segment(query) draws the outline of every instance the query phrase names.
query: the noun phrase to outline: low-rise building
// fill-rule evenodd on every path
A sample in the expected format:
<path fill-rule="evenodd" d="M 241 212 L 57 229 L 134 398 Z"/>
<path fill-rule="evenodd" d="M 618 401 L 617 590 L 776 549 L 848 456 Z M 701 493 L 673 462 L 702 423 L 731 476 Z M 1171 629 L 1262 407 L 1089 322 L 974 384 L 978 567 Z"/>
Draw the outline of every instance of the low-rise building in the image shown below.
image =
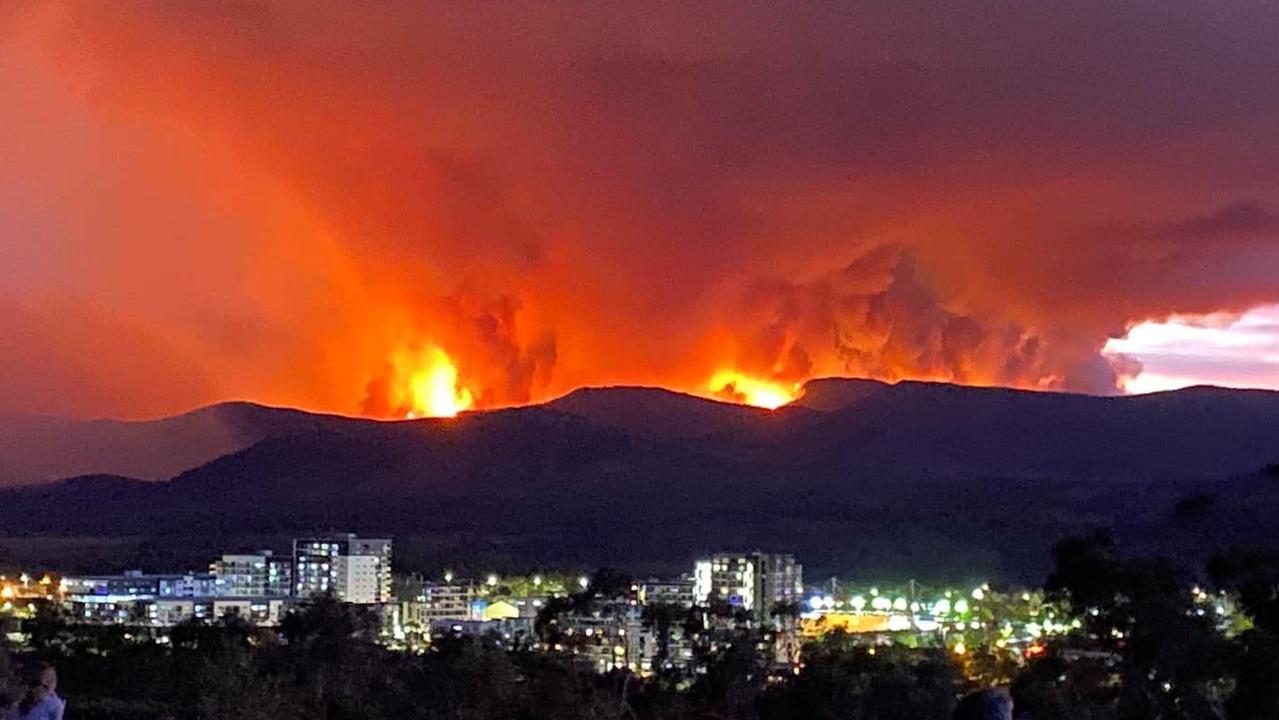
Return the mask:
<path fill-rule="evenodd" d="M 696 604 L 695 583 L 692 577 L 687 576 L 669 580 L 649 579 L 639 584 L 639 603 L 646 605 L 668 605 L 674 607 L 687 609 L 692 607 Z"/>
<path fill-rule="evenodd" d="M 284 597 L 293 595 L 292 564 L 291 559 L 276 557 L 271 550 L 262 550 L 254 553 L 226 554 L 210 565 L 210 572 L 218 578 L 218 594 L 229 597 Z"/>
<path fill-rule="evenodd" d="M 143 604 L 148 624 L 160 626 L 171 626 L 191 620 L 213 621 L 229 617 L 236 617 L 253 624 L 263 626 L 273 626 L 279 623 L 291 605 L 290 598 L 274 597 L 221 597 L 216 598 L 159 599 Z"/>
<path fill-rule="evenodd" d="M 117 624 L 168 627 L 192 619 L 213 621 L 232 614 L 255 624 L 270 625 L 277 624 L 290 603 L 290 598 L 270 597 L 226 596 L 220 593 L 217 575 L 210 574 L 144 574 L 137 570 L 118 575 L 66 576 L 60 585 L 64 605 L 76 621 L 88 623 Z"/>
<path fill-rule="evenodd" d="M 638 613 L 628 612 L 614 614 L 597 612 L 588 614 L 568 614 L 560 624 L 561 640 L 555 650 L 570 653 L 574 660 L 601 673 L 617 670 L 628 670 L 639 673 L 645 669 L 645 649 L 653 646 L 645 641 L 644 626 Z"/>
<path fill-rule="evenodd" d="M 466 581 L 440 583 L 424 582 L 405 583 L 405 590 L 400 597 L 403 622 L 407 625 L 425 630 L 437 621 L 468 621 L 480 619 L 475 604 L 479 596 L 476 584 Z"/>
<path fill-rule="evenodd" d="M 525 647 L 531 644 L 533 635 L 533 628 L 531 620 L 520 618 L 501 620 L 437 620 L 429 623 L 428 635 L 433 643 L 449 638 L 482 638 L 491 640 L 498 644 L 508 648 Z"/>
<path fill-rule="evenodd" d="M 466 619 L 478 619 L 477 601 L 479 597 L 479 591 L 476 585 L 468 583 L 447 583 L 426 587 L 421 599 L 427 618 L 431 620 Z"/>

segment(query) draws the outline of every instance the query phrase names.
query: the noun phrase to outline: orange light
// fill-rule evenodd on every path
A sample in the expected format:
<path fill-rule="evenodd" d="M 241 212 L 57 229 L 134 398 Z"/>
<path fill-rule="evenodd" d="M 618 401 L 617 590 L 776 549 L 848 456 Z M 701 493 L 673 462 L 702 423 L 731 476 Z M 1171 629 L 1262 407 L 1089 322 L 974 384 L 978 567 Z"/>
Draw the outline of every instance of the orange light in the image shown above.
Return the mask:
<path fill-rule="evenodd" d="M 772 410 L 795 400 L 798 387 L 794 384 L 787 384 L 750 377 L 736 370 L 725 369 L 716 372 L 708 384 L 711 394 L 717 397 Z"/>
<path fill-rule="evenodd" d="M 1046 650 L 1045 646 L 1038 644 L 1032 644 L 1025 649 L 1025 657 L 1034 657 L 1043 654 Z"/>
<path fill-rule="evenodd" d="M 405 415 L 410 419 L 420 417 L 452 417 L 472 406 L 475 399 L 468 388 L 459 386 L 457 369 L 450 357 L 438 347 L 428 347 L 416 358 L 408 379 L 408 389 L 410 409 Z"/>

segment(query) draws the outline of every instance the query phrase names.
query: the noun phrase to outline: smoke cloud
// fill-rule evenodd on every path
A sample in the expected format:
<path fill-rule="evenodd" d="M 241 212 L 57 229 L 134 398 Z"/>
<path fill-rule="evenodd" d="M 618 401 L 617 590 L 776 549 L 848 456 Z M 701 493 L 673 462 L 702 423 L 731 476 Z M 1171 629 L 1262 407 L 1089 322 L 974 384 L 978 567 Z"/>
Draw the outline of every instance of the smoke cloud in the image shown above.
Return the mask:
<path fill-rule="evenodd" d="M 1110 338 L 1147 319 L 1243 310 L 1279 300 L 1279 136 L 1271 127 L 1279 108 L 1279 7 L 1258 2 L 1234 7 L 1148 2 L 799 4 L 719 3 L 625 7 L 557 0 L 536 4 L 383 2 L 374 10 L 344 2 L 15 3 L 0 11 L 0 271 L 0 404 L 10 409 L 78 415 L 150 416 L 232 397 L 342 412 L 391 415 L 396 354 L 430 346 L 448 353 L 479 408 L 538 401 L 586 384 L 643 383 L 699 392 L 724 367 L 787 383 L 830 374 L 923 379 L 1109 393 L 1140 368 L 1129 358 L 1100 352 Z"/>

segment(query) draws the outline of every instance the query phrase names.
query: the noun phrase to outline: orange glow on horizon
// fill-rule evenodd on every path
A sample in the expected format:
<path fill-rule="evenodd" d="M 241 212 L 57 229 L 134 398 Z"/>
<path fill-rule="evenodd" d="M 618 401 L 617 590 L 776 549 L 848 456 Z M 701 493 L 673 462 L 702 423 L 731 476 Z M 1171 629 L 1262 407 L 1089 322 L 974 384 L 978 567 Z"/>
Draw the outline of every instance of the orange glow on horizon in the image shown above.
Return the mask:
<path fill-rule="evenodd" d="M 1212 181 L 1216 167 L 1254 161 L 1264 114 L 1234 123 L 1216 152 L 1175 152 L 1190 127 L 1213 133 L 1214 94 L 1191 86 L 1164 126 L 1133 123 L 1082 159 L 1068 132 L 1024 121 L 1014 143 L 990 108 L 1013 102 L 1029 118 L 1058 117 L 1049 91 L 1027 104 L 1015 89 L 1046 82 L 1092 109 L 1110 107 L 1110 95 L 1067 74 L 1039 77 L 1033 64 L 1010 64 L 1012 94 L 989 102 L 979 93 L 955 91 L 960 124 L 934 112 L 931 92 L 900 92 L 895 83 L 859 84 L 857 102 L 829 102 L 827 83 L 850 62 L 844 45 L 874 47 L 900 23 L 891 11 L 862 13 L 856 41 L 829 45 L 804 33 L 844 20 L 838 9 L 780 43 L 750 29 L 791 21 L 783 10 L 714 13 L 666 6 L 642 22 L 619 22 L 612 12 L 566 14 L 554 1 L 512 14 L 473 4 L 393 3 L 374 13 L 355 3 L 308 4 L 265 0 L 196 13 L 152 3 L 123 15 L 110 3 L 9 3 L 0 50 L 0 258 L 0 411 L 144 421 L 231 399 L 381 419 L 438 417 L 550 402 L 582 387 L 645 386 L 773 410 L 796 401 L 813 378 L 845 377 L 1109 394 L 1201 384 L 1279 388 L 1279 287 L 1256 258 L 1278 252 L 1279 195 Z M 987 82 L 948 41 L 886 52 L 885 67 L 906 83 L 933 83 L 910 69 L 919 61 L 959 84 Z M 687 48 L 687 28 L 703 22 L 730 29 L 722 40 Z M 1146 87 L 1167 86 L 1165 62 L 1132 66 Z M 850 137 L 868 143 L 870 160 L 843 172 Z M 1136 171 L 1115 172 L 1115 162 L 1136 147 L 1150 156 Z M 1091 138 L 1098 113 L 1080 112 L 1076 133 Z M 1126 59 L 1102 54 L 1088 58 L 1103 67 Z M 794 42 L 814 50 L 798 61 L 789 50 Z M 1037 147 L 1036 164 L 1027 167 L 1022 146 Z M 1075 58 L 1076 43 L 1050 49 Z"/>
<path fill-rule="evenodd" d="M 792 402 L 797 398 L 800 386 L 796 383 L 789 384 L 756 378 L 735 370 L 726 369 L 715 372 L 708 384 L 710 391 L 715 398 L 741 404 L 745 404 L 772 410 Z"/>
<path fill-rule="evenodd" d="M 457 368 L 450 357 L 442 350 L 436 347 L 428 347 L 416 357 L 416 367 L 409 372 L 407 379 L 407 396 L 409 407 L 404 416 L 409 419 L 424 417 L 453 417 L 474 405 L 474 397 L 470 389 L 459 385 Z"/>

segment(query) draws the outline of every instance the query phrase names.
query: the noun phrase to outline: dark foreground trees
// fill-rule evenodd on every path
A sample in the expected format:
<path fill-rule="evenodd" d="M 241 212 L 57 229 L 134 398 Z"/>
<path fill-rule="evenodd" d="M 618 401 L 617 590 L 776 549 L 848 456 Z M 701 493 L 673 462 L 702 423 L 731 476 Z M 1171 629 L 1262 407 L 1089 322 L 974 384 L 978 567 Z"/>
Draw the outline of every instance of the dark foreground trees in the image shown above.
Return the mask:
<path fill-rule="evenodd" d="M 322 599 L 290 618 L 277 633 L 265 632 L 231 619 L 214 626 L 190 624 L 173 629 L 170 643 L 127 642 L 102 653 L 82 648 L 36 648 L 36 652 L 58 664 L 74 717 L 90 720 L 164 718 L 212 720 L 376 720 L 395 718 L 494 720 L 501 718 L 597 718 L 607 720 L 626 718 L 612 679 L 596 677 L 544 655 L 508 653 L 487 642 L 458 640 L 441 643 L 429 654 L 413 655 L 388 651 L 371 640 L 375 625 L 361 611 Z"/>
<path fill-rule="evenodd" d="M 893 647 L 873 649 L 853 644 L 848 636 L 834 635 L 812 647 L 805 657 L 805 668 L 793 681 L 777 687 L 764 696 L 760 713 L 762 720 L 913 720 L 917 718 L 948 718 L 956 703 L 958 693 L 966 686 L 945 649 L 917 650 Z"/>
<path fill-rule="evenodd" d="M 1102 534 L 1063 541 L 1055 549 L 1054 570 L 1046 588 L 1070 605 L 1083 623 L 1082 628 L 1052 644 L 1046 656 L 1028 666 L 1012 686 L 1019 713 L 1035 720 L 1258 720 L 1279 717 L 1279 646 L 1276 642 L 1279 576 L 1279 561 L 1265 553 L 1231 553 L 1214 560 L 1208 572 L 1214 587 L 1207 591 L 1175 567 L 1158 560 L 1121 558 L 1111 537 Z"/>

